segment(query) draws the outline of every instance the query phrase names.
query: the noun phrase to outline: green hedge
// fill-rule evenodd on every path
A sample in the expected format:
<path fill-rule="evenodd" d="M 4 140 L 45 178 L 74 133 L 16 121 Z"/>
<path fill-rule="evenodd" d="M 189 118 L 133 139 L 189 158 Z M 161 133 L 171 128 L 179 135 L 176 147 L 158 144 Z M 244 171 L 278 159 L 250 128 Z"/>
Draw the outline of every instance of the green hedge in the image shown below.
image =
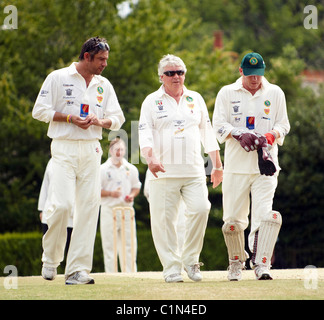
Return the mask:
<path fill-rule="evenodd" d="M 39 275 L 41 271 L 42 239 L 42 234 L 39 232 L 34 232 L 30 233 L 8 233 L 0 235 L 0 276 L 7 276 L 4 272 L 5 265 L 13 265 L 17 268 L 19 276 L 24 276 Z M 204 262 L 204 266 L 201 270 L 225 270 L 227 266 L 227 256 L 224 242 L 220 228 L 208 228 L 206 232 L 204 248 L 201 254 L 200 261 Z M 155 250 L 150 230 L 144 229 L 137 229 L 138 251 L 138 255 L 137 259 L 138 267 L 138 271 L 162 271 L 161 265 Z M 104 268 L 100 234 L 98 233 L 96 239 L 94 252 L 93 267 L 92 272 L 103 272 Z M 64 261 L 59 268 L 57 273 L 64 273 Z"/>

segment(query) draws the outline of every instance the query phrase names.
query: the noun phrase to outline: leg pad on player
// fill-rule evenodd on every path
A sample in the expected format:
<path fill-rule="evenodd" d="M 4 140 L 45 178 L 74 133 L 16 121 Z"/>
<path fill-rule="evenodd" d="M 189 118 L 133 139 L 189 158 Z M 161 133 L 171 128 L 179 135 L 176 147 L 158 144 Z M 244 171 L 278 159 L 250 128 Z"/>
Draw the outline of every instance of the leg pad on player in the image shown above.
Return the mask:
<path fill-rule="evenodd" d="M 244 251 L 245 245 L 244 230 L 242 229 L 238 223 L 232 222 L 234 223 L 228 222 L 227 222 L 223 224 L 222 230 L 227 248 L 230 261 L 231 260 L 239 260 L 244 263 L 249 256 L 245 250 Z"/>
<path fill-rule="evenodd" d="M 273 253 L 274 249 L 278 236 L 282 223 L 282 218 L 280 213 L 276 211 L 272 211 L 268 214 L 267 214 L 261 222 L 259 229 L 256 234 L 255 245 L 256 252 L 253 253 L 254 259 L 253 263 L 258 265 L 259 264 L 264 264 L 270 266 Z"/>

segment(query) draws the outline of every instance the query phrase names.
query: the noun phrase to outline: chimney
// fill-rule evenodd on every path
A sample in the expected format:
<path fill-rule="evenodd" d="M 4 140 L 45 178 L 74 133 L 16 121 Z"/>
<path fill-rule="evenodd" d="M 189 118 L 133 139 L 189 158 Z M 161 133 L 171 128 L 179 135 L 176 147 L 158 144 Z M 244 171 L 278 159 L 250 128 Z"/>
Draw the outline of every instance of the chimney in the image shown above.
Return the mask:
<path fill-rule="evenodd" d="M 223 31 L 219 30 L 214 32 L 214 49 L 222 49 L 223 47 Z"/>

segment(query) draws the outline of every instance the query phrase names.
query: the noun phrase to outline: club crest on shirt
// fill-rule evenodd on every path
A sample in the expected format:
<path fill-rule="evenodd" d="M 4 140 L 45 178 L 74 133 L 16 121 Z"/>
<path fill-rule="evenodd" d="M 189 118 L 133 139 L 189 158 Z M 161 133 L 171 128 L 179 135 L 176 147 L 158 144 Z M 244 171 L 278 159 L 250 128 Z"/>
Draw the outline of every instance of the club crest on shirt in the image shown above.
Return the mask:
<path fill-rule="evenodd" d="M 265 100 L 267 101 L 264 101 L 264 106 L 265 104 L 266 108 L 264 108 L 264 111 L 266 115 L 269 115 L 270 111 L 270 107 L 271 103 L 269 100 Z"/>
<path fill-rule="evenodd" d="M 161 112 L 163 109 L 163 101 L 161 100 L 157 100 L 155 101 L 156 105 Z"/>
<path fill-rule="evenodd" d="M 100 85 L 98 88 L 97 86 L 97 91 L 99 94 L 103 94 L 104 91 L 102 87 Z"/>
<path fill-rule="evenodd" d="M 233 108 L 234 113 L 238 113 L 239 111 L 239 107 L 241 106 L 237 105 L 234 105 Z"/>
<path fill-rule="evenodd" d="M 189 96 L 187 96 L 186 99 L 188 102 L 192 102 L 193 100 L 193 98 Z"/>
<path fill-rule="evenodd" d="M 187 105 L 191 111 L 192 114 L 193 112 L 193 108 L 194 110 L 195 104 L 193 102 L 194 99 L 192 97 L 188 96 L 186 97 Z"/>
<path fill-rule="evenodd" d="M 255 128 L 255 117 L 253 116 L 250 116 L 246 117 L 246 127 L 250 130 L 256 129 Z"/>

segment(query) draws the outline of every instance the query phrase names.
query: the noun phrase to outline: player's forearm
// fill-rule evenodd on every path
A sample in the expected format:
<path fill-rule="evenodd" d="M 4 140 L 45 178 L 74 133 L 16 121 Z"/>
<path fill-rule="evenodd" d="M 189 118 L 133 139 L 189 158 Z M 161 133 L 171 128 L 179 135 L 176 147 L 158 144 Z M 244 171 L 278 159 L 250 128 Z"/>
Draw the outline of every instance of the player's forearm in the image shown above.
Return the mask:
<path fill-rule="evenodd" d="M 148 164 L 154 161 L 155 157 L 153 155 L 153 149 L 150 147 L 145 147 L 141 149 L 141 153 L 142 155 L 145 159 L 147 163 Z"/>
<path fill-rule="evenodd" d="M 222 167 L 222 163 L 220 155 L 219 150 L 215 150 L 217 151 L 213 151 L 208 153 L 213 165 L 213 168 L 220 168 Z"/>
<path fill-rule="evenodd" d="M 109 129 L 111 127 L 112 121 L 109 119 L 100 119 L 99 122 L 99 126 L 103 127 L 101 128 Z"/>
<path fill-rule="evenodd" d="M 101 197 L 107 197 L 111 196 L 111 192 L 107 190 L 101 189 Z"/>
<path fill-rule="evenodd" d="M 130 193 L 129 196 L 133 197 L 134 198 L 140 193 L 140 189 L 138 188 L 133 188 Z"/>

